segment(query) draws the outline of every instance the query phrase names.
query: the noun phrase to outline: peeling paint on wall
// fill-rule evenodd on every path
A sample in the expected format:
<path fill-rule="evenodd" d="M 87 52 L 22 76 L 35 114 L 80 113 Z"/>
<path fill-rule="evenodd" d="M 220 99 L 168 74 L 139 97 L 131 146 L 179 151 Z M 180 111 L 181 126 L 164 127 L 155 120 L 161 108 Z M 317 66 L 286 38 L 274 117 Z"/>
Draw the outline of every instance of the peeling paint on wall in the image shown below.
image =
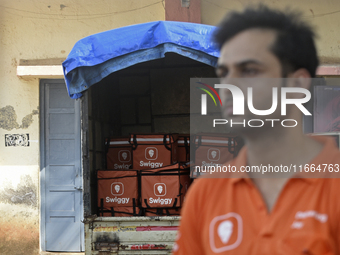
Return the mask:
<path fill-rule="evenodd" d="M 25 129 L 29 127 L 33 122 L 33 117 L 34 115 L 38 115 L 39 113 L 39 111 L 37 110 L 33 110 L 32 113 L 26 116 L 22 119 L 22 126 L 21 124 L 20 128 Z"/>
<path fill-rule="evenodd" d="M 16 205 L 0 204 L 0 254 L 23 255 L 34 255 L 39 254 L 39 239 L 38 208 L 34 209 L 33 208 L 17 204 Z"/>
<path fill-rule="evenodd" d="M 37 189 L 32 180 L 31 176 L 27 175 L 20 177 L 20 182 L 16 188 L 10 187 L 11 186 L 3 187 L 3 188 L 0 193 L 0 202 L 4 203 L 15 204 L 23 204 L 29 206 L 36 207 L 38 203 L 37 200 L 36 195 L 36 191 Z"/>
<path fill-rule="evenodd" d="M 39 214 L 38 199 L 36 196 L 38 189 L 37 185 L 33 182 L 33 178 L 29 175 L 22 175 L 18 184 L 14 186 L 9 182 L 0 186 L 0 254 L 31 255 L 39 254 Z"/>
<path fill-rule="evenodd" d="M 26 174 L 20 175 L 20 182 L 16 185 L 14 185 L 10 182 L 4 182 L 0 187 L 0 254 L 27 255 L 34 255 L 39 254 L 39 210 L 37 194 L 38 190 L 37 184 L 33 177 Z"/>
<path fill-rule="evenodd" d="M 3 108 L 0 108 L 0 128 L 10 131 L 11 130 L 19 127 L 19 125 L 16 120 L 17 119 L 17 115 L 16 114 L 13 106 L 7 106 Z"/>
<path fill-rule="evenodd" d="M 10 131 L 13 129 L 27 129 L 33 122 L 33 116 L 39 114 L 39 110 L 34 110 L 29 114 L 25 116 L 22 120 L 22 124 L 20 126 L 17 122 L 17 116 L 15 110 L 13 106 L 8 105 L 2 108 L 0 108 L 0 128 Z"/>

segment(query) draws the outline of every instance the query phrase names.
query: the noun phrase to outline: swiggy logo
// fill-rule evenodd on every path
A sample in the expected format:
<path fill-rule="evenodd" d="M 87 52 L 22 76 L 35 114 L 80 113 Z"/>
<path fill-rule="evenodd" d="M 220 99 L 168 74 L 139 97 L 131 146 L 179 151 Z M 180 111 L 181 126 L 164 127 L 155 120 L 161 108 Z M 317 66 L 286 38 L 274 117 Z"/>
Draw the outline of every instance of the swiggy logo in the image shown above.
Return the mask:
<path fill-rule="evenodd" d="M 165 196 L 166 194 L 166 184 L 162 183 L 158 183 L 154 184 L 154 194 L 157 196 Z"/>
<path fill-rule="evenodd" d="M 165 196 L 167 192 L 166 185 L 165 183 L 155 183 L 154 186 L 154 195 L 158 197 L 157 198 L 149 197 L 148 201 L 150 205 L 151 204 L 167 205 L 171 205 L 172 203 L 173 198 L 164 198 L 163 196 Z M 163 198 L 161 198 L 162 196 Z"/>
<path fill-rule="evenodd" d="M 129 150 L 120 150 L 118 154 L 119 161 L 123 163 L 124 162 L 130 162 L 131 158 L 131 154 Z"/>
<path fill-rule="evenodd" d="M 208 160 L 213 161 L 219 161 L 220 159 L 220 150 L 216 148 L 210 148 L 208 151 L 207 156 Z"/>
<path fill-rule="evenodd" d="M 145 158 L 148 160 L 156 160 L 158 157 L 158 149 L 155 147 L 147 147 L 145 150 Z"/>
<path fill-rule="evenodd" d="M 111 185 L 111 194 L 115 196 L 119 196 L 123 195 L 124 191 L 124 187 L 123 183 L 119 182 L 113 182 Z"/>
<path fill-rule="evenodd" d="M 242 240 L 243 236 L 243 222 L 241 217 L 238 213 L 231 212 L 224 215 L 216 216 L 211 222 L 209 228 L 209 238 L 210 246 L 211 250 L 215 253 L 219 253 L 237 248 L 240 244 Z"/>

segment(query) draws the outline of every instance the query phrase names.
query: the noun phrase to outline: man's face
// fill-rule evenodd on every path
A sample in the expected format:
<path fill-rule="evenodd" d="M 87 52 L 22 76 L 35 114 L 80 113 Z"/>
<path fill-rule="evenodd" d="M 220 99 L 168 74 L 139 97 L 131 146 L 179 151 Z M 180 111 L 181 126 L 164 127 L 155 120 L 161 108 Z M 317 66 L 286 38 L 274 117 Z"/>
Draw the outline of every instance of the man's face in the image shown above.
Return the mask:
<path fill-rule="evenodd" d="M 272 107 L 272 88 L 281 86 L 281 79 L 268 79 L 271 78 L 282 78 L 282 70 L 280 61 L 270 50 L 271 46 L 275 43 L 276 36 L 275 31 L 259 29 L 249 29 L 238 34 L 222 45 L 218 66 L 216 70 L 217 76 L 221 78 L 221 84 L 234 84 L 242 90 L 247 101 L 247 87 L 253 87 L 253 106 L 259 110 L 266 110 Z M 222 111 L 222 116 L 227 119 L 231 118 L 235 121 L 240 121 L 244 119 L 251 119 L 280 118 L 280 111 L 276 110 L 271 116 L 258 116 L 254 115 L 249 111 L 247 106 L 245 106 L 245 116 L 233 116 L 232 99 L 232 95 L 228 89 L 220 89 L 219 93 L 223 104 Z M 248 78 L 246 79 L 238 79 L 240 78 Z"/>

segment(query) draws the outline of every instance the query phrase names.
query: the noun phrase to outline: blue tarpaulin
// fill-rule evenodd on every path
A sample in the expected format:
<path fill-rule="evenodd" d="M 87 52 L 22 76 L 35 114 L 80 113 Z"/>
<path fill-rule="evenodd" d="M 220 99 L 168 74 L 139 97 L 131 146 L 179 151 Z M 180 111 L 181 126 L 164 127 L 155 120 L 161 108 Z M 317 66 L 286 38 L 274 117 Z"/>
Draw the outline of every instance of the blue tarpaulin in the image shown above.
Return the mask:
<path fill-rule="evenodd" d="M 210 40 L 215 27 L 213 26 L 185 22 L 163 21 L 157 21 L 119 28 L 92 35 L 82 39 L 76 43 L 67 58 L 62 64 L 68 92 L 71 98 L 75 99 L 81 97 L 81 93 L 110 74 L 117 71 L 139 63 L 149 61 L 154 59 L 163 58 L 167 52 L 173 52 L 181 55 L 215 67 L 219 53 L 218 46 Z"/>

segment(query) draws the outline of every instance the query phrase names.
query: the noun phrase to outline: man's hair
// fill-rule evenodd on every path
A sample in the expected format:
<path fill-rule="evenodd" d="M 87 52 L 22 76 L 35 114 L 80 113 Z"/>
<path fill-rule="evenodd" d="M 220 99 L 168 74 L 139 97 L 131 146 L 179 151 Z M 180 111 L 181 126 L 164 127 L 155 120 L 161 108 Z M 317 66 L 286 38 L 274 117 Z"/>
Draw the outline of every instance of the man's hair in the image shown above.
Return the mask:
<path fill-rule="evenodd" d="M 240 32 L 250 29 L 269 29 L 275 31 L 277 35 L 276 39 L 270 50 L 281 61 L 283 75 L 284 77 L 290 72 L 298 70 L 300 68 L 305 68 L 310 73 L 311 77 L 315 77 L 316 73 L 316 69 L 319 63 L 314 40 L 315 34 L 311 26 L 301 20 L 301 13 L 294 11 L 282 11 L 270 9 L 262 4 L 256 7 L 248 7 L 242 12 L 238 12 L 234 11 L 227 14 L 218 27 L 218 28 L 214 34 L 214 40 L 219 46 L 221 48 L 223 44 Z"/>

